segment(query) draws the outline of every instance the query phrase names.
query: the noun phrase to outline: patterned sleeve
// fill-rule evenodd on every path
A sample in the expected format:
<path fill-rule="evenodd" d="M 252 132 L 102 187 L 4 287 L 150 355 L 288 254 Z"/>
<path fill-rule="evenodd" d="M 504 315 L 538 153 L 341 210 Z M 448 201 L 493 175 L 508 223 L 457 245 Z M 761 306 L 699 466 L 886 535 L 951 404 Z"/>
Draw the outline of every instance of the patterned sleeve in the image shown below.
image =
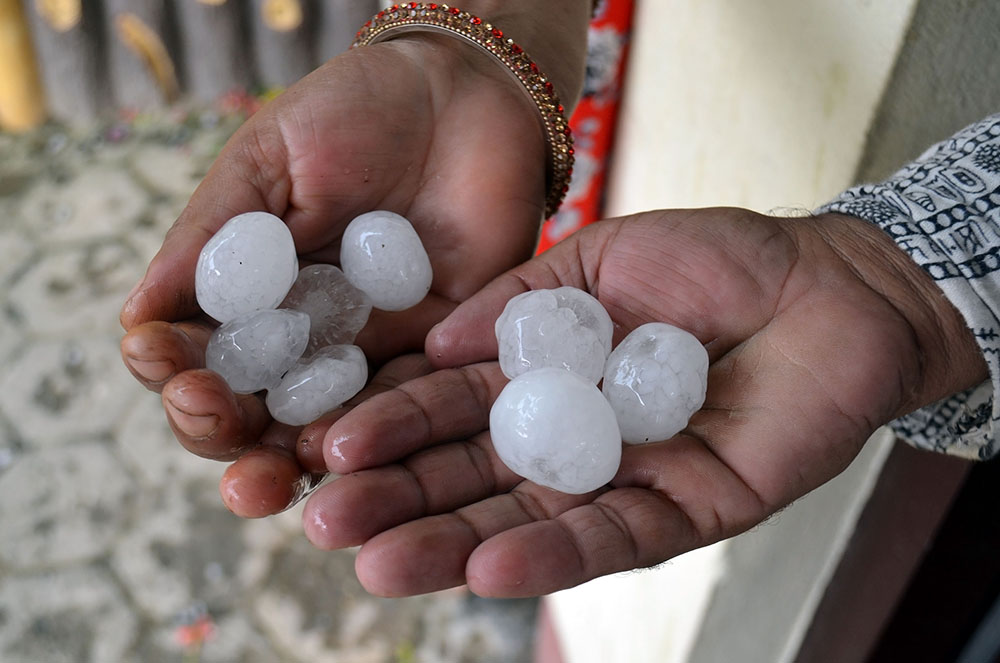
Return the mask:
<path fill-rule="evenodd" d="M 991 380 L 967 391 L 952 396 L 903 417 L 891 424 L 896 433 L 914 446 L 971 459 L 987 459 L 1000 452 L 997 426 L 1000 421 L 1000 399 L 993 397 L 1000 382 L 1000 113 L 973 125 L 933 147 L 884 182 L 850 188 L 817 212 L 837 212 L 865 219 L 887 232 L 933 279 L 959 311 L 974 334 L 988 364 Z"/>

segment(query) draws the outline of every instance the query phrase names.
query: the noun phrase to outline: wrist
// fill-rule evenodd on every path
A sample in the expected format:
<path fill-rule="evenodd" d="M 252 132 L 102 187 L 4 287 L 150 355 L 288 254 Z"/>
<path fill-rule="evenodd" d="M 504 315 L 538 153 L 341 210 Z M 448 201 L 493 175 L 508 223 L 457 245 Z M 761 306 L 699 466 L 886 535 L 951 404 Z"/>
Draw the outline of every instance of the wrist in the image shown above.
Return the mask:
<path fill-rule="evenodd" d="M 818 217 L 816 226 L 827 242 L 867 285 L 879 294 L 899 312 L 911 328 L 919 356 L 920 373 L 919 384 L 903 386 L 910 391 L 898 416 L 979 384 L 989 377 L 987 366 L 973 334 L 962 315 L 930 277 L 884 232 L 864 220 L 836 213 L 826 213 Z"/>
<path fill-rule="evenodd" d="M 499 28 L 528 54 L 552 83 L 563 105 L 571 111 L 579 99 L 583 87 L 587 50 L 587 32 L 592 4 L 591 0 L 551 0 L 541 3 L 530 0 L 460 0 L 459 9 Z M 464 57 L 473 49 L 467 43 L 443 47 L 453 51 L 457 45 Z M 395 39 L 422 38 L 417 36 L 409 35 Z"/>
<path fill-rule="evenodd" d="M 460 7 L 500 27 L 524 49 L 553 83 L 565 107 L 571 111 L 579 100 L 583 87 L 587 50 L 587 33 L 592 7 L 592 0 L 547 0 L 541 3 L 534 0 L 463 0 Z"/>
<path fill-rule="evenodd" d="M 445 97 L 434 96 L 447 104 L 462 96 L 453 92 L 470 90 L 470 80 L 474 88 L 479 88 L 479 98 L 494 95 L 512 86 L 499 85 L 490 80 L 486 87 L 475 73 L 486 74 L 487 70 L 483 69 L 484 56 L 500 66 L 488 70 L 494 74 L 501 70 L 535 109 L 535 117 L 544 135 L 546 174 L 545 218 L 555 214 L 567 192 L 573 165 L 573 142 L 565 111 L 554 82 L 541 69 L 521 45 L 498 26 L 474 14 L 446 4 L 423 2 L 394 4 L 366 22 L 357 35 L 355 47 L 367 47 L 415 32 L 420 36 L 399 47 L 412 58 L 414 45 L 430 46 L 431 50 L 417 46 L 417 56 L 426 58 L 423 76 L 438 90 L 442 81 L 447 83 Z M 466 42 L 475 47 L 475 53 L 464 52 L 456 61 L 454 44 L 449 45 L 424 33 L 448 37 L 456 41 Z M 450 62 L 445 58 L 435 56 L 435 51 L 453 54 Z M 494 78 L 488 74 L 483 78 Z"/>

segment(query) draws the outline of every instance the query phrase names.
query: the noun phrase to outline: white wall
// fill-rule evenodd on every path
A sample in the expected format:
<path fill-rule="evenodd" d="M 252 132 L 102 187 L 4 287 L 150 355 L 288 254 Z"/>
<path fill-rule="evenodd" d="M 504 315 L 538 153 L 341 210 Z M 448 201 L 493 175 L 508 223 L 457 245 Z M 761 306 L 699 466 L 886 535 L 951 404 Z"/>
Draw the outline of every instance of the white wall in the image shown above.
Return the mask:
<path fill-rule="evenodd" d="M 661 207 L 739 205 L 765 212 L 777 207 L 811 207 L 820 204 L 850 183 L 868 128 L 906 30 L 915 0 L 639 0 L 633 53 L 619 135 L 618 155 L 610 182 L 609 210 L 612 215 Z"/>

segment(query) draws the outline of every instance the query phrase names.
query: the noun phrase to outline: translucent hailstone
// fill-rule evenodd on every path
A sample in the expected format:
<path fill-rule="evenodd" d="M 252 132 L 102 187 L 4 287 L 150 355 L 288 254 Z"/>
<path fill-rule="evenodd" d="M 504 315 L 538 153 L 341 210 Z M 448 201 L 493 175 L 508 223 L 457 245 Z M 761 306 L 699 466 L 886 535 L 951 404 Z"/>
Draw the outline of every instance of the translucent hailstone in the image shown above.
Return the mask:
<path fill-rule="evenodd" d="M 519 375 L 505 387 L 492 407 L 490 414 L 490 430 L 494 447 L 501 460 L 515 473 L 536 483 L 570 494 L 581 494 L 597 489 L 610 481 L 618 470 L 621 457 L 621 439 L 614 413 L 607 401 L 594 384 L 571 372 L 560 368 L 543 368 Z"/>
<path fill-rule="evenodd" d="M 417 234 L 408 220 L 397 214 L 386 211 L 373 211 L 356 217 L 344 231 L 341 247 L 341 266 L 349 281 L 369 296 L 375 308 L 390 311 L 404 310 L 418 304 L 429 292 L 432 280 L 432 269 L 426 252 Z"/>
<path fill-rule="evenodd" d="M 282 303 L 281 307 L 297 310 L 308 314 L 310 319 L 310 338 L 305 355 L 310 356 L 323 347 L 332 345 L 351 344 L 368 320 L 372 306 L 367 296 L 349 282 L 341 270 L 332 265 L 318 264 L 302 268 L 294 284 Z"/>
<path fill-rule="evenodd" d="M 707 388 L 708 354 L 698 339 L 686 331 L 665 323 L 649 323 L 636 328 L 617 346 L 608 359 L 604 376 L 603 390 L 616 415 L 623 440 L 628 443 L 637 444 L 668 439 L 682 430 L 693 413 L 703 406 Z"/>
<path fill-rule="evenodd" d="M 310 359 L 300 361 L 288 371 L 280 383 L 269 391 L 266 398 L 266 404 L 273 418 L 280 422 L 291 425 L 304 425 L 314 421 L 323 414 L 337 408 L 360 391 L 367 381 L 368 369 L 364 354 L 359 347 L 351 345 L 333 345 L 321 349 Z"/>
<path fill-rule="evenodd" d="M 206 351 L 206 367 L 221 375 L 235 393 L 251 393 L 274 386 L 303 353 L 309 340 L 309 316 L 301 312 L 283 309 L 258 311 L 235 318 L 217 328 L 210 338 Z"/>
<path fill-rule="evenodd" d="M 276 308 L 288 292 L 298 273 L 296 253 L 292 237 L 286 225 L 278 218 L 265 212 L 249 212 L 232 218 L 218 230 L 201 251 L 195 272 L 195 286 L 198 303 L 207 314 L 222 323 L 254 311 Z"/>
<path fill-rule="evenodd" d="M 505 375 L 512 379 L 530 370 L 545 367 L 562 367 L 573 371 L 596 384 L 603 374 L 605 360 L 611 350 L 613 324 L 609 315 L 597 299 L 584 291 L 573 287 L 562 287 L 551 290 L 533 290 L 511 298 L 494 325 L 498 342 L 500 366 Z"/>

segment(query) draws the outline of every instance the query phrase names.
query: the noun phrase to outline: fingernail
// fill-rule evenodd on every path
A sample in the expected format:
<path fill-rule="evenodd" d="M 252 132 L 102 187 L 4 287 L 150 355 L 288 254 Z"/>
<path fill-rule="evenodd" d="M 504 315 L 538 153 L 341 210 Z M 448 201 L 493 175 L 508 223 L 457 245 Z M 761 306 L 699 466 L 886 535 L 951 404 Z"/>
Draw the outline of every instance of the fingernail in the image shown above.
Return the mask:
<path fill-rule="evenodd" d="M 140 280 L 128 295 L 121 308 L 119 315 L 119 321 L 126 330 L 130 328 L 135 319 L 138 306 L 142 299 L 140 295 L 140 289 L 144 280 Z"/>
<path fill-rule="evenodd" d="M 346 436 L 335 437 L 329 447 L 331 455 L 341 460 L 347 460 L 340 449 L 340 445 L 348 441 L 350 437 Z"/>
<path fill-rule="evenodd" d="M 311 500 L 307 504 L 302 516 L 304 532 L 307 538 L 313 545 L 322 550 L 332 550 L 337 548 L 336 531 L 328 522 L 328 518 L 323 507 L 323 502 L 319 500 Z"/>
<path fill-rule="evenodd" d="M 172 361 L 165 360 L 151 361 L 147 360 L 143 360 L 130 356 L 126 358 L 129 366 L 134 372 L 144 379 L 150 382 L 157 383 L 164 381 L 173 375 L 176 369 Z"/>
<path fill-rule="evenodd" d="M 286 511 L 294 506 L 314 490 L 318 482 L 308 473 L 303 473 L 293 487 L 293 492 L 287 505 L 281 511 Z"/>
<path fill-rule="evenodd" d="M 145 280 L 145 276 L 143 276 L 134 285 L 126 296 L 124 303 L 124 306 L 127 307 L 132 299 L 141 288 Z"/>
<path fill-rule="evenodd" d="M 183 411 L 170 400 L 166 400 L 165 405 L 171 420 L 180 431 L 193 438 L 200 438 L 209 437 L 218 427 L 220 418 L 216 415 L 196 415 Z"/>
<path fill-rule="evenodd" d="M 121 308 L 120 319 L 125 327 L 128 318 L 134 318 L 137 310 L 143 298 L 142 289 L 146 280 L 145 273 L 134 285 L 126 296 Z"/>

